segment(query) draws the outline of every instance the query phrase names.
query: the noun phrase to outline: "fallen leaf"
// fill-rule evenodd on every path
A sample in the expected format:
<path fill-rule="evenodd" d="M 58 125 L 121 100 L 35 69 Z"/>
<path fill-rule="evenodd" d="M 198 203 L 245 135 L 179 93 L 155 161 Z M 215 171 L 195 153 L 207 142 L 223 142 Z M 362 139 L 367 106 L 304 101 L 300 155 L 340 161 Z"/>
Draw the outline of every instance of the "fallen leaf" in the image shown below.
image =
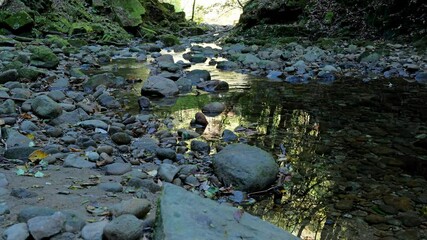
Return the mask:
<path fill-rule="evenodd" d="M 28 159 L 32 162 L 34 163 L 39 161 L 47 157 L 49 155 L 41 150 L 36 150 L 34 151 L 29 155 Z"/>
<path fill-rule="evenodd" d="M 23 119 L 31 119 L 32 117 L 32 115 L 27 113 L 24 113 L 19 116 Z"/>

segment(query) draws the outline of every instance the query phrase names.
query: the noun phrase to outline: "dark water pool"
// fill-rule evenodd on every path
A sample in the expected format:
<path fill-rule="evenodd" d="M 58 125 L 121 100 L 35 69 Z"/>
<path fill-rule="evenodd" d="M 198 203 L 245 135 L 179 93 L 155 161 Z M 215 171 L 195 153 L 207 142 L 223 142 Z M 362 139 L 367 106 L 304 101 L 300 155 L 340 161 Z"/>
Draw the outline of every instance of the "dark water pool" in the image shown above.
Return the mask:
<path fill-rule="evenodd" d="M 213 101 L 221 101 L 228 107 L 221 115 L 208 118 L 209 124 L 201 137 L 213 142 L 218 141 L 224 129 L 237 130 L 241 140 L 258 146 L 274 154 L 289 171 L 288 176 L 281 190 L 256 197 L 258 203 L 245 210 L 306 239 L 419 239 L 425 239 L 427 208 L 427 87 L 401 79 L 377 80 L 367 83 L 354 79 L 340 79 L 330 86 L 313 83 L 296 85 L 230 72 L 222 72 L 204 64 L 192 66 L 192 69 L 208 69 L 214 78 L 230 83 L 230 91 L 219 93 L 191 93 L 177 98 L 158 101 L 153 113 L 161 117 L 173 117 L 176 128 L 189 128 L 190 121 L 203 105 Z M 141 63 L 116 62 L 118 67 L 117 74 L 134 79 L 147 77 L 148 71 Z M 127 105 L 127 112 L 138 112 L 137 100 L 141 84 L 135 84 L 133 90 L 120 94 Z M 282 155 L 284 146 L 287 155 Z"/>

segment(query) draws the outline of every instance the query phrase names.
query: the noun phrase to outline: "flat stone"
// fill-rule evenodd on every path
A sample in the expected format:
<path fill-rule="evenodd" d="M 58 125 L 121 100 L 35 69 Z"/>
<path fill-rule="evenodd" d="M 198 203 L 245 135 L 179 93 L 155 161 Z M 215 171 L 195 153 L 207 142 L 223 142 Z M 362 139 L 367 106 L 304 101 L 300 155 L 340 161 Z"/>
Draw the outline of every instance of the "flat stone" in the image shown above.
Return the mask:
<path fill-rule="evenodd" d="M 96 167 L 96 164 L 89 161 L 88 161 L 86 157 L 83 157 L 77 154 L 69 154 L 65 159 L 63 165 L 65 167 L 80 168 L 92 168 Z"/>
<path fill-rule="evenodd" d="M 275 226 L 236 208 L 207 199 L 198 196 L 172 184 L 165 184 L 162 193 L 158 207 L 154 240 L 207 239 L 266 239 L 295 240 L 299 238 Z"/>
<path fill-rule="evenodd" d="M 91 128 L 95 129 L 96 128 L 100 128 L 106 130 L 108 129 L 108 124 L 103 121 L 99 120 L 86 120 L 78 123 L 78 125 L 79 125 L 85 128 Z"/>

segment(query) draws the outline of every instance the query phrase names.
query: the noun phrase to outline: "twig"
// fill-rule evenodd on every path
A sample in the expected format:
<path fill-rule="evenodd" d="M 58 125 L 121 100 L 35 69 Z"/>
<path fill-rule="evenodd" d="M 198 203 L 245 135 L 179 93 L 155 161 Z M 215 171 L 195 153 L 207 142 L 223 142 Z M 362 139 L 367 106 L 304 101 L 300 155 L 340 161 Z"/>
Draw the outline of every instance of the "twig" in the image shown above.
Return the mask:
<path fill-rule="evenodd" d="M 247 194 L 248 196 L 252 195 L 256 195 L 266 193 L 270 191 L 275 189 L 277 187 L 275 186 L 276 187 L 271 187 L 265 190 L 254 192 L 252 192 Z"/>

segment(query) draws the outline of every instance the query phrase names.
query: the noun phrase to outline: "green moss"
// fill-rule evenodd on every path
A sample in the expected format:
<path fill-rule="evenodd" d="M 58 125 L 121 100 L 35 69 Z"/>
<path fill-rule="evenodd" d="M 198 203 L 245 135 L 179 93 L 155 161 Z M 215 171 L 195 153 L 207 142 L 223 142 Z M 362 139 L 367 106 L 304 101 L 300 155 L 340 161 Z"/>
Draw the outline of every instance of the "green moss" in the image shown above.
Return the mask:
<path fill-rule="evenodd" d="M 71 28 L 69 32 L 69 35 L 77 34 L 84 33 L 82 34 L 89 33 L 93 32 L 93 29 L 90 23 L 88 22 L 76 22 L 71 25 Z"/>
<path fill-rule="evenodd" d="M 32 17 L 25 11 L 22 11 L 12 14 L 4 20 L 4 23 L 8 25 L 11 29 L 15 30 L 19 30 L 23 28 L 25 28 L 34 24 L 34 21 Z"/>
<path fill-rule="evenodd" d="M 334 17 L 334 13 L 332 11 L 328 11 L 328 13 L 327 11 L 324 17 L 324 23 L 328 25 L 332 24 Z"/>
<path fill-rule="evenodd" d="M 142 22 L 142 17 L 140 17 L 146 13 L 146 9 L 142 5 L 140 1 L 136 0 L 113 0 L 111 1 L 110 1 L 112 8 L 113 11 L 121 26 L 126 27 L 135 27 L 141 24 Z"/>
<path fill-rule="evenodd" d="M 321 38 L 317 40 L 317 45 L 318 43 L 319 47 L 326 50 L 329 49 L 335 45 L 335 43 L 339 40 L 332 38 Z"/>
<path fill-rule="evenodd" d="M 34 46 L 30 48 L 31 54 L 32 52 L 31 59 L 31 64 L 34 66 L 48 68 L 54 68 L 59 65 L 59 60 L 57 56 L 53 53 L 51 49 L 45 46 Z"/>
<path fill-rule="evenodd" d="M 167 47 L 176 45 L 180 44 L 179 38 L 174 35 L 170 34 L 164 34 L 166 35 L 161 35 L 159 38 Z"/>
<path fill-rule="evenodd" d="M 57 47 L 62 48 L 70 45 L 70 43 L 65 39 L 59 36 L 55 35 L 48 35 L 47 38 L 46 42 L 51 45 L 53 45 Z"/>

